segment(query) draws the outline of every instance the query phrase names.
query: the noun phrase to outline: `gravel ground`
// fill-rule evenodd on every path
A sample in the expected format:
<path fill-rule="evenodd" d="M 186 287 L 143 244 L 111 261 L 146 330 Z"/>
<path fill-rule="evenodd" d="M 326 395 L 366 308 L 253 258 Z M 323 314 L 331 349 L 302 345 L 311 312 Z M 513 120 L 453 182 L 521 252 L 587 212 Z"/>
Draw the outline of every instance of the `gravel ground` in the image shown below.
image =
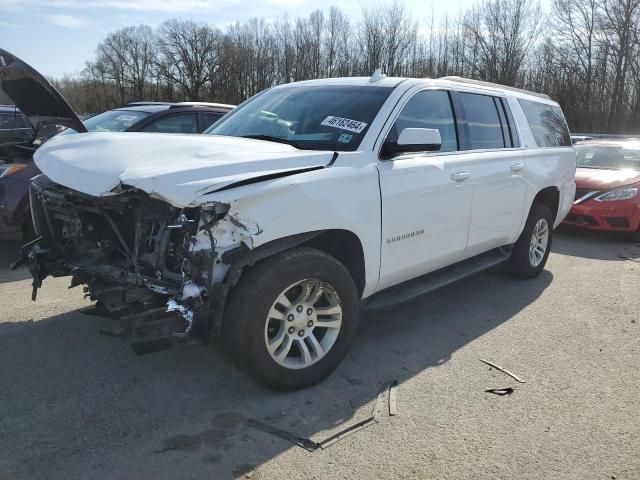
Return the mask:
<path fill-rule="evenodd" d="M 98 335 L 98 329 L 109 321 L 79 311 L 88 305 L 79 289 L 67 290 L 68 279 L 47 279 L 36 303 L 31 303 L 28 272 L 0 270 L 0 365 L 0 479 L 145 478 L 360 479 L 384 478 L 495 479 L 640 479 L 640 406 L 640 246 L 609 236 L 564 231 L 558 234 L 546 271 L 534 281 L 515 281 L 497 270 L 488 271 L 391 310 L 364 315 L 358 339 L 350 355 L 329 379 L 304 391 L 285 394 L 268 391 L 241 374 L 213 347 L 184 346 L 137 357 L 125 340 Z M 309 452 L 245 424 L 250 417 L 317 440 L 369 415 L 381 386 L 393 378 L 398 381 L 398 412 L 324 450 Z M 524 385 L 478 361 L 482 358 L 494 361 L 523 377 Z M 13 255 L 13 244 L 0 244 L 0 264 L 6 265 Z M 514 394 L 500 397 L 483 391 L 495 387 L 514 387 Z"/>

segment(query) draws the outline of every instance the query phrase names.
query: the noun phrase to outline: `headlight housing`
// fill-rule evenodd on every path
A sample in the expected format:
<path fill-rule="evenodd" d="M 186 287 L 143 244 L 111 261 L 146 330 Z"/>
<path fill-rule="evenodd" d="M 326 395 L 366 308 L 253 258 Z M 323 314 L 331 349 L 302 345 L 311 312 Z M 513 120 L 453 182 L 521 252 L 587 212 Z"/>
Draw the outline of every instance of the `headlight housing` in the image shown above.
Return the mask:
<path fill-rule="evenodd" d="M 603 194 L 596 197 L 595 200 L 600 202 L 628 200 L 633 199 L 637 195 L 638 189 L 637 187 L 624 187 Z"/>
<path fill-rule="evenodd" d="M 25 164 L 6 164 L 4 165 L 0 165 L 0 178 L 2 178 L 16 173 L 22 170 L 28 166 Z"/>

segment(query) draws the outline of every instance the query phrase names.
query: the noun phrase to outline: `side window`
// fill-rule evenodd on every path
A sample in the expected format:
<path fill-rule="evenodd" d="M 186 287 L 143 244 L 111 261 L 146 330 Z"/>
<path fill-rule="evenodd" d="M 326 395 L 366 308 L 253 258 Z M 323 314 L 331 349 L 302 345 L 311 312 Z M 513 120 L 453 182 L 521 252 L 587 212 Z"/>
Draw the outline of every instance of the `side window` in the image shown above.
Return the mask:
<path fill-rule="evenodd" d="M 171 133 L 198 133 L 197 120 L 197 113 L 180 113 L 178 114 L 174 114 L 163 117 L 147 125 L 140 130 L 144 132 Z"/>
<path fill-rule="evenodd" d="M 571 146 L 570 134 L 563 114 L 560 107 L 522 99 L 518 99 L 520 104 L 528 121 L 537 144 L 540 147 L 550 147 Z"/>
<path fill-rule="evenodd" d="M 224 114 L 218 113 L 206 113 L 205 116 L 205 129 L 208 128 L 214 123 L 220 119 L 223 115 Z"/>
<path fill-rule="evenodd" d="M 0 129 L 5 129 L 12 130 L 10 129 L 32 128 L 29 124 L 24 118 L 22 114 L 6 113 L 8 114 L 2 113 L 4 114 L 0 114 Z"/>
<path fill-rule="evenodd" d="M 419 92 L 413 96 L 403 108 L 387 138 L 392 141 L 397 141 L 399 133 L 406 128 L 420 128 L 439 129 L 442 143 L 440 152 L 457 151 L 457 140 L 455 122 L 450 99 L 448 92 L 432 90 Z"/>
<path fill-rule="evenodd" d="M 469 131 L 469 135 L 472 149 L 493 149 L 506 147 L 505 140 L 499 114 L 493 97 L 487 95 L 464 93 L 460 93 L 460 97 L 465 111 Z"/>

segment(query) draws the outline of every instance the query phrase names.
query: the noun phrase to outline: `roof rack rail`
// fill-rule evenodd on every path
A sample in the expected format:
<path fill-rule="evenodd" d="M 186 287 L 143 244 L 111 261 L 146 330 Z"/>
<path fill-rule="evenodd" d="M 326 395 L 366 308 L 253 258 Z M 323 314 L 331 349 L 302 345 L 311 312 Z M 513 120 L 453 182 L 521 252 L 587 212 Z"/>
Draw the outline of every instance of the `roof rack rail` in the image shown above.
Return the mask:
<path fill-rule="evenodd" d="M 514 87 L 506 86 L 500 84 L 478 80 L 465 78 L 457 76 L 446 76 L 438 79 L 441 80 L 446 80 L 456 82 L 469 84 L 489 87 L 494 88 L 506 90 L 515 92 L 539 97 L 544 99 L 551 100 L 551 98 L 546 94 L 534 92 Z"/>
<path fill-rule="evenodd" d="M 133 102 L 129 102 L 125 105 L 128 106 L 136 106 L 155 105 L 173 105 L 174 102 L 153 101 L 135 101 Z"/>
<path fill-rule="evenodd" d="M 217 108 L 225 108 L 231 109 L 235 108 L 235 105 L 211 102 L 191 101 L 184 101 L 180 102 L 177 102 L 171 105 L 170 108 L 182 108 L 190 106 L 199 106 Z"/>

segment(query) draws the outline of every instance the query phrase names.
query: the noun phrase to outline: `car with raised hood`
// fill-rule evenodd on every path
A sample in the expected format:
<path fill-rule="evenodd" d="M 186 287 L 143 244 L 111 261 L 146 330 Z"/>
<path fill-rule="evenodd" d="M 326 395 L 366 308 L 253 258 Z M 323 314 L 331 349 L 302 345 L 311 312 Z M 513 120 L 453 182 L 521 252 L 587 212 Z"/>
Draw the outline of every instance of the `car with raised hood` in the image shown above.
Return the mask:
<path fill-rule="evenodd" d="M 601 230 L 625 232 L 634 240 L 640 241 L 640 140 L 611 140 L 588 140 L 575 146 L 577 156 L 576 191 L 574 203 L 563 223 L 593 230 Z"/>
<path fill-rule="evenodd" d="M 133 102 L 124 107 L 109 110 L 81 121 L 76 117 L 69 121 L 73 110 L 53 86 L 41 84 L 41 76 L 30 67 L 6 52 L 0 51 L 1 58 L 9 59 L 13 75 L 0 79 L 0 92 L 13 99 L 22 111 L 13 106 L 0 107 L 0 240 L 11 240 L 28 239 L 33 235 L 31 217 L 29 209 L 29 180 L 40 172 L 32 159 L 33 153 L 49 138 L 56 134 L 65 135 L 84 131 L 100 132 L 115 131 L 169 133 L 201 133 L 232 109 L 233 105 L 204 102 Z M 22 80 L 17 80 L 16 73 L 25 76 Z"/>
<path fill-rule="evenodd" d="M 549 254 L 554 228 L 564 219 L 574 199 L 575 155 L 561 108 L 546 96 L 459 78 L 429 79 L 389 78 L 377 71 L 372 77 L 313 80 L 273 87 L 246 101 L 201 136 L 92 133 L 55 137 L 38 150 L 34 159 L 43 173 L 31 181 L 32 216 L 39 239 L 22 249 L 33 276 L 33 299 L 47 277 L 71 275 L 71 286 L 84 286 L 84 293 L 104 312 L 120 319 L 133 333 L 147 322 L 175 325 L 174 338 L 196 335 L 219 342 L 235 362 L 265 384 L 278 389 L 298 389 L 321 380 L 336 368 L 357 334 L 360 304 L 370 309 L 386 308 L 485 268 L 504 263 L 516 277 L 531 278 L 541 273 Z"/>

